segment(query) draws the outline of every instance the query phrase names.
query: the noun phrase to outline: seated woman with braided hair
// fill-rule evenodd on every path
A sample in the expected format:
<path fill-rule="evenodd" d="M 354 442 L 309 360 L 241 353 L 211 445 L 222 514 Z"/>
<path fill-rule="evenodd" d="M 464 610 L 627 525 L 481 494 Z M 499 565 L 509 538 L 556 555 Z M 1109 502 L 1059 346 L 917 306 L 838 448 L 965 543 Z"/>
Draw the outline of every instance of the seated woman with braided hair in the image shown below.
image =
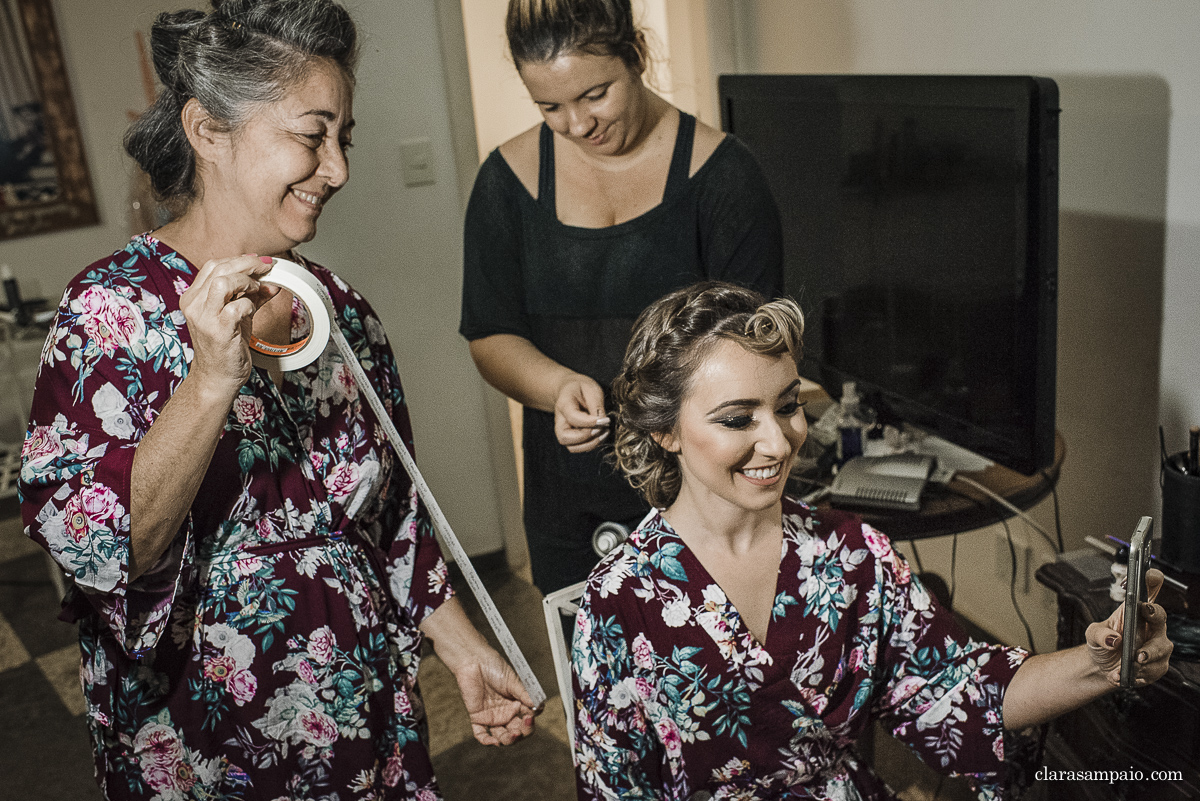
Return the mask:
<path fill-rule="evenodd" d="M 331 293 L 336 319 L 403 438 L 411 443 L 409 420 L 393 354 L 371 305 L 339 278 L 292 250 L 313 238 L 322 208 L 348 180 L 357 33 L 346 10 L 331 0 L 217 0 L 212 11 L 185 10 L 161 15 L 152 29 L 153 60 L 164 90 L 126 135 L 126 146 L 174 214 L 170 222 L 85 269 L 67 287 L 43 358 L 23 458 L 21 490 L 26 531 L 74 578 L 63 618 L 79 622 L 84 692 L 99 781 L 107 799 L 324 799 L 436 799 L 439 794 L 422 734 L 424 717 L 415 682 L 423 637 L 429 636 L 459 685 L 479 741 L 509 744 L 532 730 L 532 702 L 509 666 L 472 626 L 452 592 L 427 513 L 333 343 L 310 366 L 285 372 L 251 366 L 249 339 L 296 343 L 313 330 L 311 313 L 287 291 L 261 281 L 276 257 L 300 263 Z"/>
<path fill-rule="evenodd" d="M 710 282 L 675 291 L 648 307 L 638 319 L 614 390 L 619 467 L 654 508 L 627 541 L 603 559 L 588 580 L 573 639 L 577 781 L 581 799 L 895 799 L 891 792 L 851 748 L 876 719 L 937 770 L 966 775 L 986 798 L 1001 797 L 1018 732 L 1076 708 L 1118 686 L 1123 610 L 1088 628 L 1086 646 L 1034 657 L 1019 649 L 969 641 L 926 591 L 885 536 L 849 513 L 816 510 L 783 494 L 786 478 L 808 430 L 798 397 L 802 315 L 792 300 L 771 300 L 730 284 Z M 1154 682 L 1166 672 L 1171 651 L 1162 607 L 1149 602 L 1140 609 L 1138 685 Z M 1151 601 L 1162 584 L 1162 573 L 1149 571 Z"/>

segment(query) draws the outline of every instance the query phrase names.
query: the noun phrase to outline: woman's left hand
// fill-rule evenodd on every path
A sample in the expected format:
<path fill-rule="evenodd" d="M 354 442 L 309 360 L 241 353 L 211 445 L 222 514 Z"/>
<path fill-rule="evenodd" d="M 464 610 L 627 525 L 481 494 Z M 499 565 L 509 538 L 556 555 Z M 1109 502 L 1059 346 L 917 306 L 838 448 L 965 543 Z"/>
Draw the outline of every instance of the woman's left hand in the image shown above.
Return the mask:
<path fill-rule="evenodd" d="M 1158 569 L 1149 569 L 1146 576 L 1148 602 L 1139 604 L 1138 611 L 1140 620 L 1137 629 L 1137 640 L 1135 684 L 1140 687 L 1153 683 L 1167 673 L 1173 645 L 1166 635 L 1166 613 L 1162 606 L 1154 603 L 1163 583 L 1163 575 Z M 1113 612 L 1107 620 L 1091 624 L 1086 631 L 1088 653 L 1096 667 L 1114 687 L 1119 685 L 1124 625 L 1124 603 Z"/>
<path fill-rule="evenodd" d="M 483 745 L 509 745 L 530 734 L 533 729 L 535 712 L 529 695 L 511 667 L 493 648 L 479 649 L 477 658 L 460 666 L 455 673 L 472 725 L 474 736 Z"/>

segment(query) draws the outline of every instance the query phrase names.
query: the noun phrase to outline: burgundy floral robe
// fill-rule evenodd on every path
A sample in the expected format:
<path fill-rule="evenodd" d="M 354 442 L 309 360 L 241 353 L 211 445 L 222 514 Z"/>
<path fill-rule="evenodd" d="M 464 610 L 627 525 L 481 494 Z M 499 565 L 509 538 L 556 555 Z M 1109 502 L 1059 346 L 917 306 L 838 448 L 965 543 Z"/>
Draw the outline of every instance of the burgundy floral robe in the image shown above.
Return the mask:
<path fill-rule="evenodd" d="M 890 799 L 895 796 L 856 757 L 851 747 L 877 718 L 935 769 L 973 776 L 984 799 L 996 797 L 1004 773 L 1005 739 L 1001 718 L 1004 691 L 1026 654 L 1021 650 L 969 642 L 909 571 L 886 537 L 847 513 L 815 511 L 786 497 L 783 504 L 783 551 L 765 644 L 756 641 L 716 583 L 657 510 L 592 572 L 577 620 L 572 654 L 577 708 L 575 725 L 578 787 L 582 799 Z"/>
<path fill-rule="evenodd" d="M 421 636 L 416 626 L 451 594 L 441 553 L 404 472 L 332 343 L 312 366 L 286 373 L 279 388 L 258 368 L 239 392 L 195 503 L 160 563 L 129 581 L 130 475 L 136 446 L 187 373 L 193 350 L 178 300 L 197 270 L 148 234 L 90 266 L 67 287 L 45 347 L 23 457 L 21 484 L 26 531 L 74 578 L 63 616 L 80 624 L 83 684 L 101 784 L 109 799 L 327 799 L 435 799 L 438 793 L 419 730 L 423 717 L 415 683 Z M 332 295 L 341 326 L 406 441 L 411 439 L 401 386 L 383 328 L 364 299 L 326 269 L 309 265 Z M 301 303 L 293 306 L 293 334 L 305 334 L 310 324 Z"/>

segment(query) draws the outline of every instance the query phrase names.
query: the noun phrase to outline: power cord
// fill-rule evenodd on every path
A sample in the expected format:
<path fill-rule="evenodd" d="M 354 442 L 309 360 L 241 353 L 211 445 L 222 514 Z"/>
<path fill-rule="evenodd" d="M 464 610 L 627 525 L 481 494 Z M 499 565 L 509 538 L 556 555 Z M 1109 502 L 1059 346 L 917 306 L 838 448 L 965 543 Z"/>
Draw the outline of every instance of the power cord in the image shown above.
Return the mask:
<path fill-rule="evenodd" d="M 1061 534 L 1057 543 L 1045 529 L 1030 516 L 1022 510 L 990 489 L 976 481 L 956 473 L 951 480 L 964 483 L 980 492 L 1021 518 L 1042 536 L 1056 553 L 1063 553 Z"/>
<path fill-rule="evenodd" d="M 1015 548 L 1010 527 L 1006 518 L 1001 518 L 1000 522 L 1004 528 L 1010 553 L 1011 566 L 1010 581 L 1010 597 L 1013 607 L 1025 630 L 1030 646 L 1030 652 L 1036 655 L 1037 651 L 1030 627 L 1018 604 L 1015 591 L 1017 575 L 1017 560 Z"/>
<path fill-rule="evenodd" d="M 956 532 L 952 538 L 952 544 L 950 570 L 950 583 L 948 605 L 952 611 L 953 608 L 956 586 L 955 574 L 958 539 L 958 535 Z"/>
<path fill-rule="evenodd" d="M 1053 502 L 1055 517 L 1056 532 L 1058 543 L 1058 552 L 1061 553 L 1065 552 L 1059 504 L 1059 499 L 1057 493 L 1056 483 L 1050 477 L 1047 471 L 1044 469 L 1039 472 L 1045 481 L 1050 484 Z"/>
<path fill-rule="evenodd" d="M 924 575 L 924 571 L 915 540 L 911 540 L 909 544 L 912 550 L 918 573 L 918 576 Z"/>

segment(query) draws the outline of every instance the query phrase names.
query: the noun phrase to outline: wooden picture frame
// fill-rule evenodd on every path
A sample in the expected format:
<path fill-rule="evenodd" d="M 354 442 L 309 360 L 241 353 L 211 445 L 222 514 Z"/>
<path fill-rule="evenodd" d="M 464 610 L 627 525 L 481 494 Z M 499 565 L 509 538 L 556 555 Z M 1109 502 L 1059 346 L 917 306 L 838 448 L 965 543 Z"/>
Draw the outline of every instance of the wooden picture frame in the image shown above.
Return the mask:
<path fill-rule="evenodd" d="M 84 155 L 83 143 L 67 78 L 51 0 L 0 0 L 0 240 L 96 224 L 100 221 Z"/>

